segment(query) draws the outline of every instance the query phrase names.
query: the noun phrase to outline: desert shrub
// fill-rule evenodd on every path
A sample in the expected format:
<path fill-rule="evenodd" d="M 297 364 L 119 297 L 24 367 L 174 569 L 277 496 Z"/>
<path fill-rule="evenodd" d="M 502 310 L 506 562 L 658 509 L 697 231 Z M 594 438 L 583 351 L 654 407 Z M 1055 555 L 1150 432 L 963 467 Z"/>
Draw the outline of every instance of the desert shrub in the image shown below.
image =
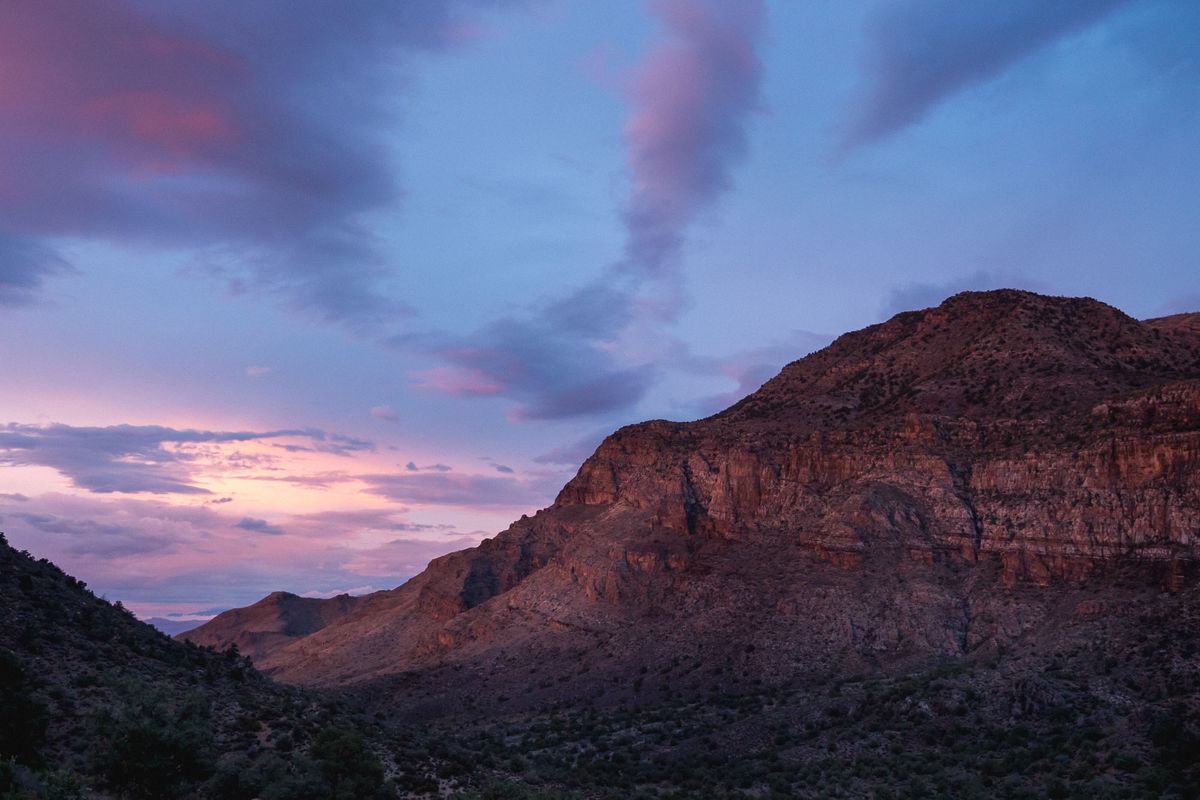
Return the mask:
<path fill-rule="evenodd" d="M 91 756 L 95 771 L 108 787 L 123 797 L 146 798 L 180 797 L 211 775 L 213 768 L 213 731 L 203 699 L 196 696 L 189 697 L 177 708 L 172 708 L 160 693 L 126 683 L 121 688 L 122 698 L 115 707 L 99 710 L 93 722 L 95 747 Z"/>
<path fill-rule="evenodd" d="M 11 651 L 0 647 L 0 759 L 13 759 L 26 765 L 35 766 L 40 762 L 40 750 L 46 739 L 47 713 L 44 704 L 34 696 L 20 659 Z"/>

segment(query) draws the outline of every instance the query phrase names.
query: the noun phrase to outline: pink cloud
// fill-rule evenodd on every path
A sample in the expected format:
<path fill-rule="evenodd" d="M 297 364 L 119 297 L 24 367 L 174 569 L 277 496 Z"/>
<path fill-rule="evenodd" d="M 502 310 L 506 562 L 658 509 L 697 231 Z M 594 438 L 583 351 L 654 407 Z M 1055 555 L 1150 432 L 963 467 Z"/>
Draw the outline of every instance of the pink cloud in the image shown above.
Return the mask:
<path fill-rule="evenodd" d="M 512 421 L 610 415 L 637 404 L 657 379 L 659 371 L 654 363 L 629 363 L 621 337 L 642 324 L 641 339 L 666 337 L 661 326 L 678 312 L 684 296 L 675 263 L 689 224 L 731 184 L 731 169 L 747 152 L 746 122 L 759 103 L 760 66 L 754 47 L 766 19 L 762 0 L 650 0 L 647 8 L 663 22 L 664 33 L 626 83 L 625 92 L 632 108 L 623 133 L 633 186 L 624 210 L 626 240 L 624 257 L 597 279 L 532 311 L 495 320 L 469 335 L 431 337 L 429 350 L 447 364 L 417 375 L 423 387 L 461 396 L 504 396 L 519 403 L 507 416 Z M 609 58 L 602 47 L 583 58 L 582 67 L 603 82 Z"/>
<path fill-rule="evenodd" d="M 765 8 L 758 0 L 739 2 L 655 0 L 648 6 L 665 24 L 667 38 L 653 49 L 631 78 L 627 92 L 633 109 L 624 131 L 628 159 L 632 170 L 633 190 L 625 216 L 628 233 L 626 257 L 640 269 L 655 273 L 676 255 L 689 221 L 730 185 L 730 167 L 746 153 L 745 119 L 759 106 L 760 63 L 753 48 L 764 22 Z"/>
<path fill-rule="evenodd" d="M 292 305 L 361 331 L 393 325 L 409 311 L 380 285 L 389 265 L 361 219 L 366 213 L 390 207 L 401 193 L 393 172 L 383 168 L 405 67 L 413 53 L 445 50 L 472 39 L 480 29 L 474 15 L 497 0 L 362 0 L 350 14 L 338 0 L 178 3 L 131 0 L 8 0 L 0 3 L 0 228 L 23 239 L 7 247 L 45 247 L 47 239 L 61 236 L 126 243 L 141 240 L 194 255 L 194 273 L 218 277 L 234 289 L 282 293 Z M 44 271 L 24 268 L 22 298 L 39 291 Z"/>
<path fill-rule="evenodd" d="M 413 377 L 418 379 L 417 388 L 436 390 L 458 396 L 484 396 L 501 394 L 505 389 L 505 385 L 495 377 L 478 368 L 450 366 L 443 366 L 413 373 Z"/>
<path fill-rule="evenodd" d="M 369 584 L 389 588 L 419 571 L 434 557 L 477 543 L 484 533 L 461 533 L 449 524 L 417 524 L 407 518 L 403 509 L 318 512 L 292 515 L 282 510 L 271 515 L 272 525 L 225 506 L 181 505 L 145 499 L 104 500 L 60 494 L 46 494 L 17 501 L 0 497 L 0 523 L 13 544 L 56 562 L 66 571 L 88 582 L 95 591 L 153 613 L 176 608 L 189 610 L 245 605 L 276 589 L 321 593 Z"/>

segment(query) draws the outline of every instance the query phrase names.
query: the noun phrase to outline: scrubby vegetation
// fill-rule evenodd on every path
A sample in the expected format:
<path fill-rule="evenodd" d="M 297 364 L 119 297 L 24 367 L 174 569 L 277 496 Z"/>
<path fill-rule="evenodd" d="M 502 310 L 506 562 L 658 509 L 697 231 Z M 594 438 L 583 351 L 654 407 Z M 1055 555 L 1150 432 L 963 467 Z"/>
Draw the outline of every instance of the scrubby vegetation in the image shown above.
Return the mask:
<path fill-rule="evenodd" d="M 389 759 L 394 749 L 389 733 L 376 719 L 358 714 L 337 698 L 319 697 L 268 681 L 234 650 L 219 653 L 172 640 L 136 619 L 119 605 L 97 598 L 51 563 L 14 551 L 0 538 L 0 797 L 8 800 L 107 797 L 151 800 L 194 797 L 227 800 L 355 800 L 396 796 L 385 774 L 396 769 Z"/>
<path fill-rule="evenodd" d="M 947 661 L 907 674 L 872 673 L 834 681 L 710 693 L 646 706 L 580 709 L 563 706 L 552 712 L 463 728 L 461 723 L 432 730 L 426 752 L 408 751 L 414 761 L 433 757 L 447 776 L 465 776 L 475 784 L 460 798 L 874 798 L 1077 798 L 1091 800 L 1200 797 L 1200 609 L 1194 589 L 1172 596 L 1149 591 L 1136 617 L 1099 614 L 1081 623 L 1071 636 L 1030 640 L 1021 648 Z"/>
<path fill-rule="evenodd" d="M 1133 618 L 1094 614 L 1070 636 L 1028 641 L 1021 648 L 947 661 L 908 673 L 878 671 L 833 681 L 713 685 L 706 692 L 672 691 L 643 696 L 642 704 L 558 704 L 541 712 L 396 728 L 344 698 L 316 695 L 269 682 L 234 651 L 219 653 L 168 639 L 54 567 L 0 544 L 0 796 L 4 800 L 98 798 L 252 800 L 365 800 L 406 797 L 452 797 L 458 800 L 548 800 L 616 798 L 1084 798 L 1091 800 L 1200 797 L 1200 607 L 1194 587 L 1176 595 L 1148 594 Z M 672 670 L 659 675 L 631 674 L 628 681 L 673 680 Z"/>

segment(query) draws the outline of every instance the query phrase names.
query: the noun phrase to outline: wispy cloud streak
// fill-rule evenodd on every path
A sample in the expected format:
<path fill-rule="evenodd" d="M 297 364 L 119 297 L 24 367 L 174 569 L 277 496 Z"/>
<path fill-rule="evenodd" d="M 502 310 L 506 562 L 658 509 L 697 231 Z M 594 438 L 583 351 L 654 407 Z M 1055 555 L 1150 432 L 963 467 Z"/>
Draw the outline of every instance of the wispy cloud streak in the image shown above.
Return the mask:
<path fill-rule="evenodd" d="M 888 137 L 916 122 L 952 95 L 999 75 L 1021 59 L 1063 37 L 1095 23 L 1130 0 L 988 0 L 966 3 L 953 0 L 917 0 L 902 2 L 892 1 L 871 21 L 865 61 L 866 83 L 842 142 L 842 152 Z"/>
<path fill-rule="evenodd" d="M 628 159 L 632 174 L 632 193 L 624 216 L 627 230 L 626 258 L 631 267 L 654 275 L 678 255 L 688 224 L 731 185 L 731 169 L 747 152 L 746 120 L 760 104 L 759 91 L 762 70 L 754 45 L 763 27 L 766 9 L 756 0 L 734 3 L 716 1 L 656 0 L 649 7 L 663 22 L 665 37 L 648 55 L 629 82 L 628 95 L 632 109 L 624 131 Z"/>
<path fill-rule="evenodd" d="M 732 169 L 747 152 L 746 124 L 760 102 L 761 67 L 754 47 L 765 23 L 765 8 L 758 0 L 730 3 L 713 0 L 651 0 L 646 6 L 661 23 L 661 36 L 624 85 L 631 111 L 623 133 L 632 188 L 623 209 L 626 238 L 623 257 L 596 280 L 517 316 L 499 319 L 466 336 L 431 336 L 419 342 L 443 364 L 414 375 L 421 387 L 467 397 L 503 397 L 517 403 L 510 416 L 517 421 L 609 416 L 637 405 L 663 372 L 663 366 L 626 357 L 621 344 L 622 334 L 635 325 L 655 336 L 677 315 L 684 301 L 678 259 L 688 226 L 730 186 Z"/>
<path fill-rule="evenodd" d="M 46 278 L 67 273 L 73 270 L 68 263 L 48 247 L 38 242 L 5 234 L 0 230 L 0 306 L 22 306 L 36 301 Z"/>

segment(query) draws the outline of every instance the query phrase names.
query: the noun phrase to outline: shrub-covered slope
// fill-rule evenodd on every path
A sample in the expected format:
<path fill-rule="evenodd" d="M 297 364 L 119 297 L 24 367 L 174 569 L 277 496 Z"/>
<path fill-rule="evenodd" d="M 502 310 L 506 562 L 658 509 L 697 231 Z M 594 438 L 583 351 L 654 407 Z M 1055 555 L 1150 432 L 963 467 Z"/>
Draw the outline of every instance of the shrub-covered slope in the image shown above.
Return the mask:
<path fill-rule="evenodd" d="M 390 767 L 388 738 L 373 720 L 351 714 L 335 702 L 271 682 L 234 650 L 219 652 L 172 640 L 120 607 L 94 596 L 84 585 L 49 562 L 12 549 L 0 535 L 0 796 L 15 798 L 129 797 L 133 798 L 296 799 L 393 797 L 384 779 L 384 764 Z"/>

